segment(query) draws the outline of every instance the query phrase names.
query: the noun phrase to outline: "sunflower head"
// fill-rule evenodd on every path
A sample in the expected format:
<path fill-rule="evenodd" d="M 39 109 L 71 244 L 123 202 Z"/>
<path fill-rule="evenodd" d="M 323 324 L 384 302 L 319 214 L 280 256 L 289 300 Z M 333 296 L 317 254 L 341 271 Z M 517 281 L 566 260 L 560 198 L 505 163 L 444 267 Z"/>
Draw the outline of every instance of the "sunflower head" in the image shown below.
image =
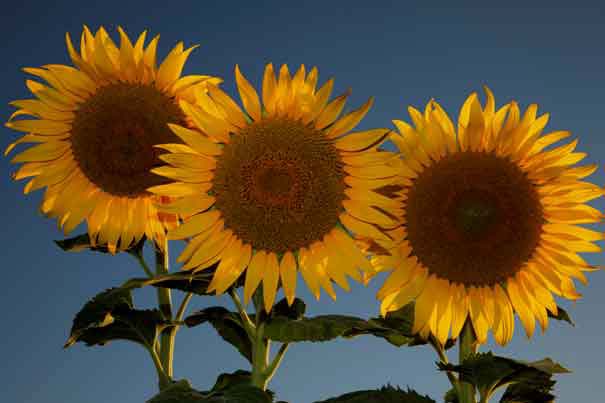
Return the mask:
<path fill-rule="evenodd" d="M 245 272 L 244 298 L 247 302 L 262 281 L 265 309 L 270 310 L 280 283 L 289 302 L 294 299 L 297 274 L 299 270 L 315 296 L 319 297 L 321 287 L 335 299 L 332 281 L 348 290 L 347 275 L 360 281 L 359 268 L 372 271 L 369 262 L 353 240 L 351 233 L 371 237 L 385 237 L 383 229 L 397 226 L 397 205 L 377 190 L 397 182 L 399 160 L 396 154 L 378 149 L 390 131 L 381 129 L 350 133 L 371 107 L 371 99 L 361 107 L 339 118 L 348 96 L 348 92 L 329 101 L 333 83 L 332 79 L 317 90 L 318 73 L 315 67 L 308 74 L 302 65 L 292 77 L 286 65 L 282 66 L 277 77 L 270 63 L 265 70 L 261 97 L 236 67 L 236 81 L 244 109 L 216 86 L 208 85 L 208 93 L 198 92 L 197 106 L 183 100 L 180 105 L 194 124 L 193 129 L 171 124 L 172 131 L 187 145 L 176 150 L 171 144 L 163 147 L 172 152 L 159 157 L 170 165 L 154 169 L 155 173 L 173 179 L 174 183 L 149 188 L 152 193 L 173 197 L 175 201 L 165 206 L 163 210 L 179 214 L 185 221 L 168 235 L 174 239 L 190 238 L 187 246 L 179 258 L 185 270 L 202 270 L 219 261 L 210 289 L 222 294 Z"/>
<path fill-rule="evenodd" d="M 549 313 L 555 315 L 558 309 L 552 294 L 573 300 L 580 297 L 572 280 L 587 281 L 584 273 L 593 269 L 577 253 L 601 251 L 593 242 L 603 240 L 603 234 L 577 225 L 601 222 L 603 214 L 586 203 L 603 195 L 602 187 L 581 180 L 596 170 L 596 165 L 574 166 L 587 155 L 575 151 L 577 140 L 562 145 L 549 147 L 571 134 L 563 130 L 542 134 L 548 120 L 548 114 L 537 116 L 537 105 L 530 105 L 522 115 L 517 103 L 512 102 L 496 110 L 492 92 L 486 88 L 487 98 L 485 106 L 480 104 L 477 94 L 472 94 L 463 104 L 456 128 L 443 109 L 434 101 L 430 101 L 423 112 L 409 108 L 413 125 L 397 120 L 393 122 L 401 132 L 391 137 L 401 152 L 404 163 L 402 189 L 398 194 L 403 212 L 399 229 L 388 233 L 398 241 L 377 242 L 393 255 L 373 258 L 374 266 L 379 269 L 395 268 L 378 292 L 382 313 L 395 310 L 415 300 L 415 316 L 414 331 L 425 337 L 432 334 L 443 343 L 448 337 L 457 338 L 467 318 L 471 322 L 479 342 L 485 342 L 490 328 L 498 344 L 506 344 L 513 335 L 515 312 L 519 317 L 528 336 L 533 336 L 536 318 L 544 332 L 547 326 Z"/>
<path fill-rule="evenodd" d="M 58 220 L 58 224 L 67 234 L 86 219 L 91 242 L 107 245 L 112 252 L 127 248 L 144 236 L 159 241 L 165 240 L 165 229 L 176 224 L 175 214 L 159 213 L 155 205 L 169 200 L 156 197 L 147 191 L 148 187 L 167 182 L 163 177 L 150 173 L 151 169 L 159 165 L 157 144 L 179 141 L 167 124 L 189 125 L 186 115 L 179 105 L 180 100 L 195 102 L 195 92 L 203 90 L 208 83 L 218 84 L 221 80 L 207 76 L 181 76 L 183 66 L 193 48 L 185 49 L 182 43 L 177 44 L 158 67 L 156 60 L 157 36 L 145 47 L 146 32 L 141 33 L 133 45 L 123 28 L 118 28 L 121 44 L 117 46 L 102 27 L 94 34 L 84 26 L 79 53 L 74 48 L 70 36 L 66 34 L 67 48 L 74 66 L 52 64 L 23 70 L 47 83 L 27 79 L 26 83 L 34 98 L 10 102 L 18 109 L 5 125 L 10 128 L 28 133 L 9 146 L 7 154 L 19 143 L 39 143 L 14 156 L 12 163 L 24 163 L 14 175 L 15 179 L 32 178 L 25 187 L 25 193 L 46 187 L 41 207 L 43 213 Z M 15 119 L 28 114 L 34 119 Z"/>

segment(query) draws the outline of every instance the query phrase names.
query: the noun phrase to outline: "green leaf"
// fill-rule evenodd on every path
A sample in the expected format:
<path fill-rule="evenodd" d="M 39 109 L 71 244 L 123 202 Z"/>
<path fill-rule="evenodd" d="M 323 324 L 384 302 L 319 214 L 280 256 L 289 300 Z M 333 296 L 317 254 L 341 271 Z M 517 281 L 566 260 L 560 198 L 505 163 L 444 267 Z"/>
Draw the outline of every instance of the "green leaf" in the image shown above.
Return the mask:
<path fill-rule="evenodd" d="M 390 386 L 386 386 L 376 390 L 368 390 L 349 393 L 341 396 L 316 403 L 435 403 L 435 401 L 427 396 L 422 396 L 416 392 L 409 389 L 406 391 Z"/>
<path fill-rule="evenodd" d="M 243 385 L 250 384 L 251 378 L 251 373 L 248 371 L 242 370 L 238 370 L 233 373 L 224 373 L 219 375 L 211 391 L 211 392 L 215 392 L 223 390 L 239 385 Z"/>
<path fill-rule="evenodd" d="M 149 403 L 205 403 L 209 402 L 206 396 L 200 392 L 192 388 L 190 384 L 187 380 L 181 380 L 169 386 L 151 399 L 146 402 Z"/>
<path fill-rule="evenodd" d="M 63 250 L 67 252 L 78 252 L 88 250 L 104 253 L 110 253 L 106 245 L 92 245 L 88 233 L 86 233 L 74 237 L 61 240 L 55 240 L 54 242 Z M 141 256 L 143 247 L 145 242 L 145 236 L 138 243 L 134 244 L 127 250 L 121 250 L 137 256 Z"/>
<path fill-rule="evenodd" d="M 478 390 L 483 399 L 488 400 L 499 387 L 510 385 L 504 395 L 513 396 L 502 402 L 512 403 L 517 401 L 511 399 L 523 393 L 529 396 L 535 392 L 545 396 L 552 388 L 555 383 L 551 378 L 553 374 L 570 372 L 567 369 L 549 359 L 532 362 L 526 362 L 495 356 L 491 352 L 475 354 L 469 357 L 460 365 L 438 363 L 438 369 L 459 372 L 461 381 L 473 384 Z"/>
<path fill-rule="evenodd" d="M 159 310 L 134 310 L 130 290 L 119 288 L 112 288 L 102 292 L 86 303 L 80 312 L 75 316 L 68 340 L 63 347 L 67 348 L 77 342 L 84 342 L 87 346 L 103 345 L 113 340 L 129 340 L 143 345 L 148 348 L 153 345 L 160 327 L 165 324 Z"/>
<path fill-rule="evenodd" d="M 575 324 L 566 310 L 558 306 L 557 307 L 557 315 L 552 314 L 550 311 L 547 311 L 548 317 L 557 320 L 568 322 L 570 325 L 575 327 Z"/>
<path fill-rule="evenodd" d="M 444 397 L 444 402 L 447 403 L 459 403 L 459 400 L 456 389 L 454 388 L 451 389 L 447 391 Z"/>
<path fill-rule="evenodd" d="M 297 298 L 294 299 L 291 305 L 288 305 L 287 300 L 285 298 L 276 303 L 271 312 L 271 317 L 283 316 L 284 317 L 295 320 L 300 319 L 303 317 L 306 310 L 306 305 L 301 299 Z"/>
<path fill-rule="evenodd" d="M 193 327 L 208 322 L 211 324 L 223 339 L 232 345 L 250 362 L 252 362 L 252 344 L 243 326 L 238 313 L 232 312 L 222 307 L 211 307 L 199 311 L 192 314 L 185 319 L 185 322 L 188 327 Z"/>
<path fill-rule="evenodd" d="M 385 318 L 374 318 L 367 320 L 358 317 L 339 315 L 326 315 L 308 318 L 302 317 L 304 310 L 304 302 L 295 300 L 289 312 L 286 303 L 283 299 L 275 306 L 275 311 L 268 320 L 265 329 L 265 334 L 269 339 L 284 342 L 299 342 L 303 341 L 318 342 L 329 341 L 339 337 L 349 338 L 361 335 L 371 335 L 382 338 L 396 346 L 426 344 L 426 341 L 419 339 L 411 333 L 414 309 L 413 305 L 407 306 L 397 311 L 389 313 Z"/>
<path fill-rule="evenodd" d="M 283 316 L 277 316 L 271 319 L 266 323 L 265 330 L 265 335 L 267 338 L 285 343 L 307 341 L 316 342 L 332 340 L 339 337 L 351 337 L 360 334 L 366 334 L 370 326 L 364 319 L 351 316 L 337 315 L 323 315 L 311 318 L 303 318 L 296 320 L 289 319 Z"/>
<path fill-rule="evenodd" d="M 248 384 L 239 384 L 226 388 L 215 391 L 203 392 L 193 389 L 187 380 L 182 380 L 172 384 L 151 399 L 146 403 L 271 403 L 272 399 L 270 394 Z"/>
<path fill-rule="evenodd" d="M 411 303 L 396 311 L 389 312 L 385 317 L 372 318 L 367 322 L 374 327 L 370 333 L 375 336 L 383 338 L 390 343 L 398 347 L 406 345 L 417 345 L 426 344 L 426 341 L 419 338 L 412 333 L 412 329 L 414 318 L 414 303 Z"/>
<path fill-rule="evenodd" d="M 214 295 L 214 293 L 208 293 L 207 289 L 212 279 L 213 273 L 208 271 L 198 272 L 200 273 L 179 272 L 162 275 L 151 278 L 134 278 L 129 280 L 122 285 L 122 288 L 128 289 L 139 288 L 146 286 L 152 286 L 162 288 L 176 289 L 187 292 L 191 292 L 198 295 Z"/>

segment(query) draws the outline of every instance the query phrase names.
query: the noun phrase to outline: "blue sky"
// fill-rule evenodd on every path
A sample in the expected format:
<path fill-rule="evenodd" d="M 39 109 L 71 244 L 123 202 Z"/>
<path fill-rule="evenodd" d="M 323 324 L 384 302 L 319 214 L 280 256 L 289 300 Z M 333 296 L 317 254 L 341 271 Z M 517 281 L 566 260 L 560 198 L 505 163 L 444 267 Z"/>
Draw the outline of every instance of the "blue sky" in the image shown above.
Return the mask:
<path fill-rule="evenodd" d="M 161 34 L 159 53 L 163 56 L 178 40 L 201 45 L 191 56 L 184 72 L 224 76 L 224 88 L 234 96 L 233 71 L 236 62 L 258 87 L 265 63 L 318 66 L 321 82 L 335 76 L 337 93 L 352 87 L 351 105 L 360 105 L 370 96 L 376 96 L 375 105 L 359 128 L 391 127 L 390 119 L 406 119 L 406 105 L 421 107 L 434 97 L 454 116 L 469 93 L 489 84 L 499 104 L 515 99 L 523 106 L 538 102 L 541 111 L 551 113 L 549 130 L 570 130 L 580 138 L 579 149 L 590 153 L 587 161 L 603 163 L 605 152 L 605 118 L 603 113 L 605 86 L 605 6 L 596 1 L 567 3 L 501 2 L 495 7 L 480 3 L 398 2 L 231 2 L 189 1 L 151 2 L 109 0 L 101 2 L 14 2 L 0 14 L 0 47 L 4 54 L 0 62 L 1 120 L 10 116 L 9 100 L 28 98 L 21 67 L 68 62 L 64 41 L 65 31 L 78 38 L 83 23 L 94 29 L 103 24 L 112 34 L 120 24 L 133 36 L 145 29 Z M 10 181 L 12 168 L 5 157 L 0 160 L 3 225 L 0 240 L 4 247 L 4 289 L 0 294 L 4 318 L 0 337 L 1 373 L 4 401 L 31 403 L 131 402 L 147 400 L 155 392 L 155 371 L 142 348 L 118 341 L 103 348 L 74 347 L 62 350 L 73 316 L 87 299 L 102 290 L 143 273 L 129 257 L 62 253 L 51 241 L 62 237 L 54 222 L 37 213 L 41 192 L 23 197 L 22 184 Z M 397 349 L 377 339 L 365 337 L 322 344 L 303 343 L 292 347 L 271 386 L 281 399 L 294 403 L 303 403 L 388 383 L 414 388 L 439 400 L 448 387 L 446 378 L 435 370 L 436 355 L 427 348 Z M 562 302 L 576 321 L 576 328 L 552 322 L 547 332 L 528 341 L 520 330 L 506 349 L 489 345 L 496 353 L 531 360 L 549 356 L 575 371 L 559 378 L 556 391 L 560 401 L 601 402 L 599 387 L 605 371 L 602 335 L 605 331 L 605 273 L 591 273 L 589 287 L 578 287 L 585 297 L 574 304 Z M 189 378 L 199 389 L 211 386 L 218 374 L 248 367 L 245 361 L 207 326 L 183 330 L 178 334 L 175 361 L 176 378 Z M 303 290 L 311 314 L 339 313 L 369 317 L 377 314 L 378 305 L 374 298 L 378 282 L 367 288 L 355 285 L 350 293 L 340 292 L 335 303 L 325 296 L 317 303 Z M 153 304 L 153 290 L 141 290 L 135 294 L 140 307 Z M 215 304 L 214 298 L 199 298 L 190 305 L 192 310 Z M 4 146 L 17 137 L 16 132 L 1 128 Z M 592 264 L 604 265 L 603 255 L 587 257 Z M 603 169 L 590 178 L 597 183 L 604 183 Z M 182 246 L 174 242 L 173 258 Z"/>

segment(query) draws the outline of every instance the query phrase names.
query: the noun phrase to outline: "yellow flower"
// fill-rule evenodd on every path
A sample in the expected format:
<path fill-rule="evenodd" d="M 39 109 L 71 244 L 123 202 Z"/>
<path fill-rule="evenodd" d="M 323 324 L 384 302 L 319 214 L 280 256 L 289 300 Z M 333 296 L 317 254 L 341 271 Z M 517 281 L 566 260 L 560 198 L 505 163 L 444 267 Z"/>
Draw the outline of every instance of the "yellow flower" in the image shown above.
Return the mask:
<path fill-rule="evenodd" d="M 572 300 L 579 298 L 573 280 L 587 281 L 584 272 L 593 269 L 577 253 L 601 251 L 594 241 L 603 240 L 603 234 L 577 225 L 601 222 L 602 214 L 585 203 L 604 195 L 599 186 L 581 180 L 597 170 L 595 165 L 572 167 L 587 155 L 574 151 L 578 140 L 555 147 L 549 146 L 571 135 L 564 130 L 542 135 L 549 114 L 537 116 L 537 105 L 531 104 L 522 115 L 515 101 L 496 111 L 493 94 L 486 87 L 487 103 L 482 108 L 476 93 L 470 96 L 461 109 L 457 131 L 446 113 L 435 101 L 429 102 L 424 113 L 408 108 L 414 127 L 402 121 L 393 121 L 403 135 L 394 135 L 393 140 L 401 151 L 405 165 L 403 189 L 399 194 L 404 212 L 401 228 L 389 233 L 401 241 L 377 243 L 394 254 L 372 259 L 378 269 L 395 268 L 378 292 L 382 313 L 395 310 L 415 300 L 415 321 L 413 330 L 425 338 L 432 334 L 443 343 L 448 337 L 457 338 L 468 316 L 479 343 L 485 343 L 490 328 L 498 344 L 507 344 L 513 335 L 515 311 L 519 317 L 528 337 L 533 335 L 536 319 L 544 332 L 548 323 L 548 313 L 558 314 L 553 294 Z"/>
<path fill-rule="evenodd" d="M 207 76 L 180 76 L 184 64 L 194 47 L 184 50 L 182 43 L 177 44 L 158 68 L 156 62 L 157 35 L 145 48 L 146 31 L 141 34 L 134 45 L 120 27 L 120 47 L 116 46 L 102 26 L 94 35 L 85 26 L 81 38 L 80 54 L 75 51 L 70 36 L 66 34 L 67 49 L 75 67 L 56 64 L 46 65 L 41 68 L 25 68 L 24 71 L 45 80 L 47 85 L 27 79 L 26 85 L 36 98 L 10 102 L 18 108 L 5 126 L 28 133 L 7 148 L 6 155 L 19 143 L 40 143 L 14 156 L 12 163 L 24 163 L 13 176 L 16 180 L 32 177 L 25 187 L 24 193 L 47 187 L 40 208 L 43 213 L 56 219 L 67 235 L 85 219 L 92 243 L 106 244 L 113 254 L 118 249 L 125 249 L 145 235 L 161 244 L 165 236 L 165 229 L 176 224 L 176 216 L 159 213 L 153 202 L 159 199 L 145 190 L 152 185 L 166 183 L 165 179 L 148 172 L 160 163 L 153 145 L 178 140 L 168 128 L 167 123 L 187 124 L 186 117 L 177 103 L 181 100 L 193 101 L 195 89 L 209 82 L 219 84 L 220 80 Z M 36 119 L 15 120 L 20 115 L 30 115 Z"/>
<path fill-rule="evenodd" d="M 377 149 L 389 134 L 387 128 L 350 133 L 371 107 L 372 99 L 358 109 L 338 119 L 348 96 L 344 94 L 328 102 L 333 84 L 332 79 L 316 90 L 318 73 L 315 67 L 307 75 L 303 66 L 291 77 L 286 65 L 282 66 L 277 79 L 270 63 L 266 68 L 262 88 L 262 104 L 256 91 L 236 67 L 236 82 L 247 114 L 225 93 L 214 86 L 208 86 L 208 94 L 199 93 L 198 107 L 185 101 L 180 104 L 197 128 L 192 130 L 171 124 L 172 131 L 186 143 L 187 147 L 164 146 L 172 153 L 159 156 L 171 166 L 156 168 L 153 172 L 174 179 L 175 183 L 149 188 L 156 194 L 180 198 L 162 209 L 184 217 L 183 225 L 168 233 L 169 239 L 192 238 L 178 260 L 184 263 L 183 270 L 202 270 L 220 261 L 209 289 L 223 294 L 245 270 L 244 299 L 246 303 L 262 281 L 265 309 L 270 311 L 280 282 L 289 303 L 295 298 L 296 279 L 298 270 L 315 296 L 319 298 L 321 287 L 334 299 L 333 281 L 348 290 L 347 275 L 361 281 L 358 269 L 373 270 L 352 238 L 350 231 L 368 236 L 386 237 L 378 227 L 393 228 L 397 225 L 395 203 L 374 190 L 398 181 L 397 154 Z"/>

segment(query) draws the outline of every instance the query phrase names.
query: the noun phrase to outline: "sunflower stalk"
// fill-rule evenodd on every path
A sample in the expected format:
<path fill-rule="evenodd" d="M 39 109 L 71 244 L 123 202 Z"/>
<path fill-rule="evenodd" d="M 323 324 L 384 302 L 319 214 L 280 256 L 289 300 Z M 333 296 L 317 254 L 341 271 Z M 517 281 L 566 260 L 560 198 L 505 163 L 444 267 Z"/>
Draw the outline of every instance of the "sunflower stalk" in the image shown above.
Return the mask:
<path fill-rule="evenodd" d="M 160 337 L 160 349 L 159 358 L 166 375 L 172 381 L 173 371 L 173 366 L 174 344 L 177 328 L 176 326 L 170 326 L 162 331 Z M 155 251 L 156 265 L 156 275 L 161 275 L 169 273 L 169 256 L 167 239 L 164 239 L 162 245 L 156 245 Z M 170 289 L 164 288 L 157 288 L 157 296 L 160 311 L 166 321 L 172 321 L 172 308 L 171 293 Z M 167 383 L 160 379 L 160 390 L 166 387 L 170 382 Z"/>
<path fill-rule="evenodd" d="M 250 318 L 241 302 L 241 301 L 237 292 L 234 288 L 229 289 L 229 294 L 233 301 L 237 309 L 241 319 L 242 320 L 242 324 L 250 340 L 253 340 L 256 328 L 255 324 L 254 324 Z"/>
<path fill-rule="evenodd" d="M 431 334 L 429 341 L 430 345 L 434 348 L 443 364 L 449 364 L 449 361 L 442 344 Z M 458 379 L 452 371 L 446 371 L 447 376 L 453 388 L 458 392 L 460 385 Z"/>
<path fill-rule="evenodd" d="M 462 330 L 459 340 L 459 364 L 462 364 L 468 357 L 477 352 L 478 346 L 470 321 L 467 320 Z M 459 386 L 457 390 L 460 403 L 476 403 L 475 389 L 473 385 L 465 382 L 460 381 Z"/>

